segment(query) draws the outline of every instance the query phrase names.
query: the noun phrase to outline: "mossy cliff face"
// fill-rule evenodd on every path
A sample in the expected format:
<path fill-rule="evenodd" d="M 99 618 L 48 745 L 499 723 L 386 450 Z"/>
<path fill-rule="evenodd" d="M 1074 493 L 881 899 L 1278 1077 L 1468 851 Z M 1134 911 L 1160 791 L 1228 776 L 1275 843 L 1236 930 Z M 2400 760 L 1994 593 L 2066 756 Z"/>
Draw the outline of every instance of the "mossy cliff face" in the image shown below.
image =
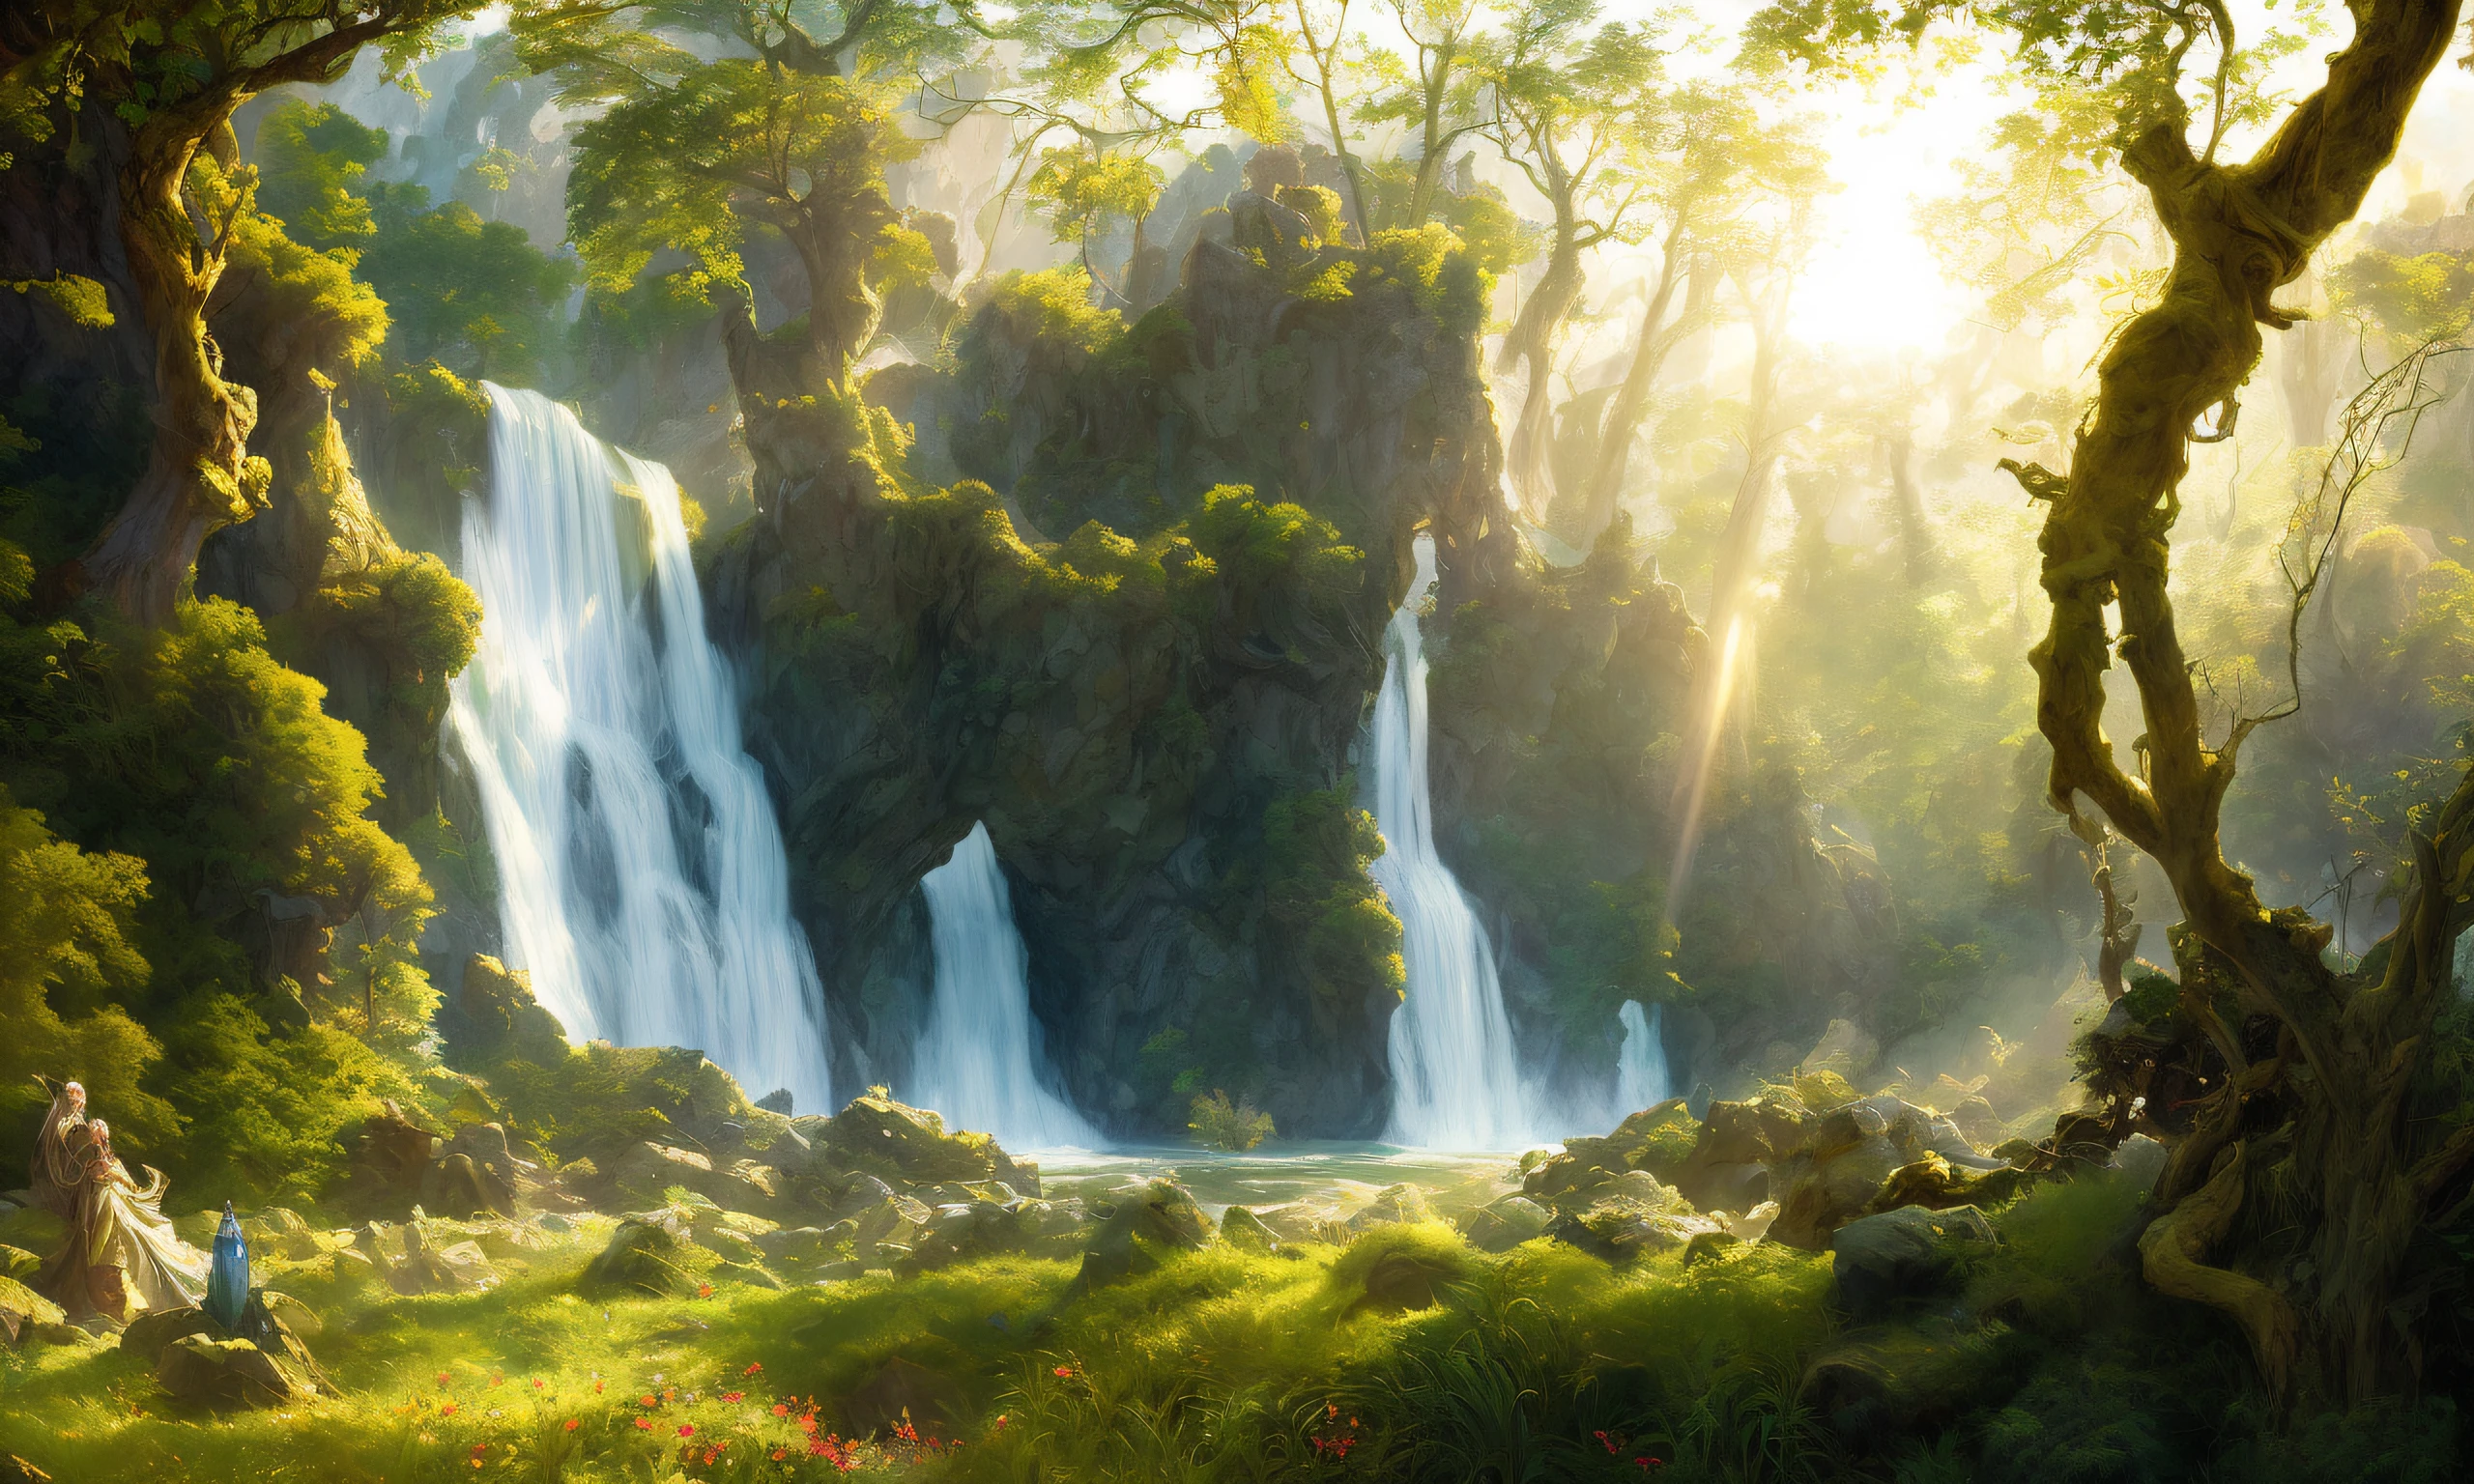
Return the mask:
<path fill-rule="evenodd" d="M 1242 192 L 1187 257 L 1180 290 L 1129 329 L 1063 274 L 1010 278 L 977 311 L 949 372 L 906 369 L 857 399 L 824 387 L 794 346 L 737 328 L 730 338 L 762 513 L 717 544 L 705 577 L 716 637 L 746 667 L 750 746 L 778 783 L 802 911 L 818 942 L 844 1075 L 900 1081 L 932 974 L 917 879 L 983 818 L 1007 868 L 1048 1046 L 1074 1099 L 1120 1132 L 1174 1129 L 1196 1090 L 1248 1094 L 1291 1134 L 1368 1134 L 1388 1104 L 1385 1041 L 1401 987 L 1397 928 L 1365 868 L 1382 846 L 1362 805 L 1358 749 L 1383 665 L 1379 635 L 1408 587 L 1418 531 L 1435 535 L 1441 580 L 1431 629 L 1454 730 L 1437 737 L 1447 852 L 1511 927 L 1524 1042 L 1574 1077 L 1608 1075 L 1620 999 L 1679 997 L 1646 876 L 1662 873 L 1673 829 L 1662 791 L 1703 642 L 1681 600 L 1620 537 L 1570 572 L 1549 572 L 1512 529 L 1498 495 L 1500 455 L 1477 351 L 1483 281 L 1447 233 L 1384 234 L 1367 250 L 1323 246 L 1305 216 Z M 1762 814 L 1779 851 L 1813 853 L 1792 806 Z M 1578 834 L 1570 862 L 1532 860 L 1562 828 Z M 1628 883 L 1639 901 L 1612 901 L 1606 881 Z"/>
<path fill-rule="evenodd" d="M 747 667 L 750 747 L 779 781 L 800 898 L 826 971 L 843 1073 L 899 1078 L 931 973 L 916 881 L 982 818 L 1007 866 L 1050 1051 L 1076 1101 L 1121 1129 L 1175 1127 L 1200 1087 L 1249 1093 L 1293 1133 L 1369 1132 L 1384 1108 L 1383 1036 L 1398 998 L 1397 928 L 1364 872 L 1378 842 L 1356 801 L 1353 749 L 1381 669 L 1378 634 L 1406 585 L 1413 528 L 1431 524 L 1462 575 L 1481 552 L 1510 568 L 1510 531 L 1490 520 L 1495 452 L 1474 349 L 1475 294 L 1453 295 L 1455 259 L 1396 249 L 1356 255 L 1371 291 L 1309 305 L 1238 248 L 1204 243 L 1189 261 L 1185 288 L 1131 336 L 1019 279 L 982 309 L 959 375 L 915 390 L 936 406 L 1001 409 L 1064 499 L 1143 455 L 1162 507 L 1129 535 L 1084 520 L 1061 543 L 1027 545 L 995 489 L 969 479 L 939 490 L 911 480 L 906 431 L 881 410 L 817 391 L 789 349 L 739 331 L 734 356 L 765 512 L 723 541 L 705 582 L 717 639 Z M 1212 379 L 1240 385 L 1210 437 L 1193 408 Z M 1264 361 L 1327 368 L 1294 383 L 1261 374 Z M 1076 409 L 1119 408 L 1104 424 Z M 1044 365 L 1037 395 L 1020 370 Z"/>

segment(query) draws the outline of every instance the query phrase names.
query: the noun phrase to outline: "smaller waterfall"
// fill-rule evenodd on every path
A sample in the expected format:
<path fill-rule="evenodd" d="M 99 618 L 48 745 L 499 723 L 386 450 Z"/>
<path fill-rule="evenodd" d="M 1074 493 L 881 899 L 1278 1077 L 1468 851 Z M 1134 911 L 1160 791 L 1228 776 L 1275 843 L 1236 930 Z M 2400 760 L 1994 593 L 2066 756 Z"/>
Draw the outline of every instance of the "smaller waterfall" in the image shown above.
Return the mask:
<path fill-rule="evenodd" d="M 1498 973 L 1485 932 L 1434 844 L 1428 774 L 1427 675 L 1418 612 L 1437 577 L 1432 537 L 1420 534 L 1415 545 L 1417 571 L 1410 592 L 1385 631 L 1388 660 L 1373 721 L 1375 813 L 1388 849 L 1370 868 L 1402 924 L 1407 995 L 1391 1022 L 1387 1051 L 1395 1097 L 1385 1140 L 1410 1146 L 1470 1150 L 1510 1150 L 1533 1142 L 1534 1124 L 1520 1079 Z"/>
<path fill-rule="evenodd" d="M 1009 890 L 985 825 L 977 823 L 945 863 L 927 873 L 921 883 L 930 914 L 935 975 L 928 1024 L 916 1047 L 910 1101 L 938 1112 L 951 1128 L 992 1132 L 1008 1150 L 1102 1147 L 1100 1135 L 1070 1106 L 1041 1084 L 1040 1029 L 1029 1009 L 1026 977 L 1027 953 L 1011 917 Z"/>
<path fill-rule="evenodd" d="M 708 641 L 675 483 L 666 469 L 599 443 L 568 411 L 537 393 L 487 385 L 494 497 L 465 502 L 461 574 L 483 603 L 476 656 L 450 687 L 449 720 L 475 776 L 500 877 L 506 956 L 574 1039 L 701 1048 L 755 1096 L 784 1087 L 809 1111 L 831 1108 L 820 985 L 805 937 L 791 916 L 785 846 L 756 762 L 742 751 L 736 700 L 721 657 Z"/>
<path fill-rule="evenodd" d="M 1646 1015 L 1639 1002 L 1628 1000 L 1622 1005 L 1618 1016 L 1625 1032 L 1619 1058 L 1617 1084 L 1618 1121 L 1673 1098 L 1671 1072 L 1663 1040 L 1663 1004 L 1651 1007 Z"/>

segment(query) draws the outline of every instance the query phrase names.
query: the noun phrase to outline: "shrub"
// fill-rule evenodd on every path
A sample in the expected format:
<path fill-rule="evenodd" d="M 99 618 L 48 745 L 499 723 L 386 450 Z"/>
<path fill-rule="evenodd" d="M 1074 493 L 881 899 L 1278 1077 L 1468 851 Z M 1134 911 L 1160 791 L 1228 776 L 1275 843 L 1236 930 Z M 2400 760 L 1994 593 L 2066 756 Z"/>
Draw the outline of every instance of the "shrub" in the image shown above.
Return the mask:
<path fill-rule="evenodd" d="M 1223 1150 L 1237 1153 L 1254 1149 L 1275 1130 L 1271 1117 L 1256 1110 L 1249 1099 L 1232 1104 L 1224 1092 L 1217 1090 L 1194 1099 L 1188 1127 L 1199 1142 Z"/>

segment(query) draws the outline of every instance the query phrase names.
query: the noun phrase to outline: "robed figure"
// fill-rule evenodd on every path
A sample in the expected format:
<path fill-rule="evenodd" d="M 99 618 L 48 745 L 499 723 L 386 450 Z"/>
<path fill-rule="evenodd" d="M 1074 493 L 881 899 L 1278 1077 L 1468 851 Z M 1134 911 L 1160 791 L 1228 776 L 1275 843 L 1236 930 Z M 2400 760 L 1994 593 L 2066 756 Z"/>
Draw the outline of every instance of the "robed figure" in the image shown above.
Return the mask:
<path fill-rule="evenodd" d="M 100 1318 L 113 1325 L 125 1324 L 135 1313 L 195 1304 L 209 1272 L 210 1258 L 179 1239 L 159 1209 L 166 1180 L 159 1172 L 146 1166 L 147 1183 L 140 1186 L 113 1151 L 107 1123 L 86 1118 L 83 1089 L 72 1082 L 56 1093 L 37 1142 L 33 1193 L 68 1224 L 67 1241 L 43 1273 L 42 1284 L 73 1321 Z"/>

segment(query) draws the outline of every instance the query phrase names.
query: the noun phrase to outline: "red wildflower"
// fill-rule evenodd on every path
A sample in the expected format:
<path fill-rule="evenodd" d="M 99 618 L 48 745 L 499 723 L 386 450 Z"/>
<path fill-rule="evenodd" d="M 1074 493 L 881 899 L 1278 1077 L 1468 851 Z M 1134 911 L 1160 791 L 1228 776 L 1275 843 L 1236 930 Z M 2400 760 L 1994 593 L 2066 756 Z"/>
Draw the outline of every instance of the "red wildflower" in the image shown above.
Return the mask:
<path fill-rule="evenodd" d="M 789 1405 L 782 1403 L 775 1403 L 771 1409 L 771 1413 L 779 1418 L 789 1415 L 790 1410 Z"/>
<path fill-rule="evenodd" d="M 751 1362 L 742 1372 L 742 1376 L 752 1376 L 761 1372 L 762 1368 L 761 1362 Z"/>
<path fill-rule="evenodd" d="M 451 1415 L 457 1411 L 457 1403 L 449 1401 L 442 1405 L 441 1415 Z"/>
<path fill-rule="evenodd" d="M 437 1384 L 443 1387 L 447 1386 L 452 1383 L 449 1373 L 443 1371 L 437 1374 Z"/>
<path fill-rule="evenodd" d="M 1060 1379 L 1071 1378 L 1074 1374 L 1074 1368 L 1069 1365 L 1060 1365 L 1054 1368 L 1053 1374 Z"/>
<path fill-rule="evenodd" d="M 715 1291 L 712 1285 L 708 1284 L 700 1284 L 696 1294 L 699 1298 L 709 1298 Z"/>
<path fill-rule="evenodd" d="M 639 1417 L 634 1419 L 634 1426 L 639 1430 L 649 1432 L 653 1430 L 654 1425 L 649 1418 Z"/>
<path fill-rule="evenodd" d="M 577 1430 L 580 1425 L 580 1419 L 570 1418 L 564 1424 L 564 1430 L 571 1433 Z"/>
<path fill-rule="evenodd" d="M 677 1436 L 684 1438 L 691 1436 L 697 1431 L 693 1424 L 680 1424 L 677 1429 Z"/>

